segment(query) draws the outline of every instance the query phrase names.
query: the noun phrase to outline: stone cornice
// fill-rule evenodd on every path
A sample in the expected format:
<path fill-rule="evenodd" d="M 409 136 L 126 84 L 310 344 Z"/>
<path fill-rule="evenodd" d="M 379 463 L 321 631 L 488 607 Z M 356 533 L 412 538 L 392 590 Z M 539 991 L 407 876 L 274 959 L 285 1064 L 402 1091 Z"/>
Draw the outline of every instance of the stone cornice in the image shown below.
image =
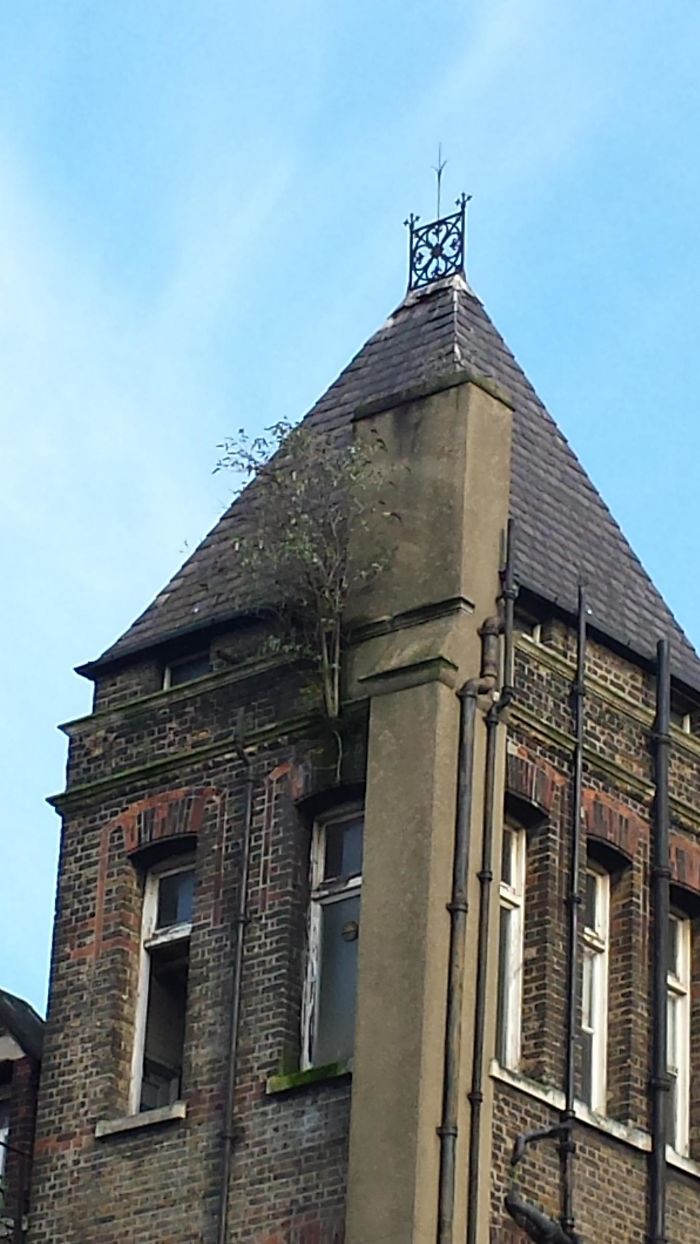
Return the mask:
<path fill-rule="evenodd" d="M 588 747 L 584 747 L 583 754 L 584 763 L 590 771 L 598 774 L 612 782 L 616 788 L 626 791 L 632 796 L 644 802 L 651 808 L 655 789 L 652 783 L 636 776 L 620 765 Z M 537 714 L 516 701 L 508 709 L 509 720 L 516 724 L 521 724 L 528 734 L 542 742 L 560 748 L 573 756 L 575 745 L 574 736 L 544 722 Z M 690 824 L 693 828 L 700 829 L 700 809 L 671 794 L 669 801 L 671 808 L 678 819 Z"/>
<path fill-rule="evenodd" d="M 602 682 L 587 673 L 585 680 L 586 688 L 599 699 L 649 730 L 654 726 L 654 711 Z M 559 674 L 573 683 L 575 677 L 575 664 L 564 657 L 525 635 L 517 635 L 516 648 L 526 654 L 541 666 Z M 681 747 L 696 759 L 700 759 L 700 738 L 688 734 L 672 723 L 671 732 L 674 744 Z"/>
<path fill-rule="evenodd" d="M 136 697 L 118 706 L 102 709 L 59 725 L 58 728 L 70 737 L 90 728 L 94 724 L 100 727 L 118 724 L 151 709 L 185 702 L 213 689 L 242 682 L 280 668 L 289 668 L 289 659 L 276 658 L 242 664 L 235 670 L 216 672 L 174 688 L 162 689 Z"/>
<path fill-rule="evenodd" d="M 443 373 L 416 384 L 359 404 L 354 411 L 353 420 L 357 421 L 374 416 L 410 402 L 424 399 L 449 389 L 465 384 L 471 384 L 485 392 L 512 410 L 514 409 L 514 402 L 504 389 L 490 378 L 467 367 L 460 367 L 452 371 Z"/>
<path fill-rule="evenodd" d="M 368 640 L 397 632 L 407 628 L 419 626 L 429 622 L 462 613 L 470 614 L 474 612 L 474 603 L 462 595 L 428 603 L 394 615 L 358 624 L 350 629 L 349 641 L 352 647 Z"/>
<path fill-rule="evenodd" d="M 240 741 L 233 730 L 228 738 L 217 743 L 173 754 L 132 768 L 109 774 L 92 782 L 74 786 L 61 793 L 48 797 L 47 802 L 62 814 L 87 807 L 98 800 L 132 786 L 156 780 L 182 768 L 186 768 L 236 752 Z M 319 726 L 319 717 L 313 714 L 304 714 L 273 723 L 263 728 L 246 733 L 244 744 L 246 753 L 254 753 L 257 748 L 271 741 L 281 740 L 290 735 L 298 736 Z"/>

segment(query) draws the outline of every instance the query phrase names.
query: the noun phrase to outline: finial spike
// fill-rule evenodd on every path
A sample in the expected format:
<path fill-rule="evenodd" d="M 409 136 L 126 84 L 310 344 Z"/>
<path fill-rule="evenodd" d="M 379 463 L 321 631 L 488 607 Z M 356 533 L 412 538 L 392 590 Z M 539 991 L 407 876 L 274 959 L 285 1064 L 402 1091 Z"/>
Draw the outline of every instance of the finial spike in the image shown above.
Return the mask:
<path fill-rule="evenodd" d="M 440 219 L 441 199 L 441 188 L 442 174 L 448 160 L 442 160 L 442 147 L 441 142 L 438 145 L 438 158 L 436 166 L 432 166 L 433 170 L 436 174 L 437 188 L 437 218 Z"/>

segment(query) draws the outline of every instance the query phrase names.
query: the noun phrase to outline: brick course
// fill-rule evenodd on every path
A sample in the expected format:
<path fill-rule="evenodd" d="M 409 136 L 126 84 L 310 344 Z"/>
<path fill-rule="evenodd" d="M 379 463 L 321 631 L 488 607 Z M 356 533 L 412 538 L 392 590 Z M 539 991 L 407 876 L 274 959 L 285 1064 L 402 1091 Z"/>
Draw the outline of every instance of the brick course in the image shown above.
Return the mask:
<path fill-rule="evenodd" d="M 245 774 L 232 742 L 242 709 L 256 779 L 229 1235 L 231 1244 L 340 1244 L 343 1233 L 351 1081 L 340 1078 L 269 1096 L 266 1078 L 293 1068 L 298 1057 L 310 832 L 294 801 L 333 780 L 333 756 L 303 711 L 303 673 L 243 664 L 222 663 L 210 679 L 166 693 L 155 690 L 154 664 L 143 663 L 97 689 L 95 715 L 73 725 L 63 832 L 49 1023 L 37 1143 L 31 1244 L 153 1244 L 213 1241 L 218 1207 L 223 1099 Z M 612 850 L 608 1125 L 577 1124 L 576 1225 L 585 1239 L 645 1240 L 650 1018 L 649 854 L 653 791 L 650 741 L 654 695 L 651 675 L 592 641 L 587 678 L 583 829 L 592 851 Z M 565 1001 L 567 865 L 571 827 L 573 637 L 560 622 L 543 629 L 543 644 L 521 641 L 517 657 L 516 697 L 508 727 L 507 787 L 514 812 L 527 812 L 528 842 L 522 1062 L 514 1084 L 497 1081 L 492 1162 L 492 1244 L 523 1244 L 502 1206 L 514 1135 L 557 1122 L 559 1105 L 541 1100 L 562 1090 Z M 144 854 L 182 840 L 196 842 L 197 882 L 190 970 L 184 1084 L 187 1119 L 96 1140 L 95 1123 L 124 1115 L 133 1037 Z M 671 863 L 676 897 L 696 920 L 700 911 L 700 846 L 694 809 L 700 806 L 700 743 L 673 730 Z M 669 1172 L 669 1244 L 699 1243 L 700 1167 Z M 559 1159 L 552 1141 L 529 1151 L 518 1173 L 523 1193 L 549 1212 L 558 1213 Z M 694 937 L 691 1156 L 700 1156 L 700 936 Z M 362 778 L 364 723 L 360 722 L 346 778 Z"/>
<path fill-rule="evenodd" d="M 293 803 L 312 784 L 327 781 L 323 739 L 296 729 L 265 742 L 265 729 L 299 716 L 300 677 L 262 671 L 254 679 L 226 673 L 168 693 L 132 699 L 133 670 L 95 696 L 102 711 L 72 728 L 69 793 L 64 818 L 44 1081 L 38 1125 L 31 1239 L 33 1244 L 182 1243 L 212 1240 L 219 1200 L 223 1098 L 231 1007 L 232 969 L 246 771 L 231 743 L 243 709 L 255 784 L 235 1124 L 236 1136 L 229 1239 L 302 1244 L 334 1244 L 342 1236 L 350 1085 L 345 1078 L 279 1095 L 267 1096 L 266 1078 L 292 1066 L 298 1053 L 308 868 L 308 830 Z M 187 1104 L 187 1119 L 95 1139 L 96 1122 L 126 1115 L 138 969 L 144 854 L 182 841 L 196 841 L 196 887 L 189 976 L 183 1098 Z M 172 772 L 148 767 L 166 765 L 177 756 Z"/>
<path fill-rule="evenodd" d="M 583 1123 L 576 1126 L 575 1203 L 578 1229 L 587 1243 L 603 1239 L 642 1244 L 646 1237 L 646 1188 L 651 1030 L 649 1009 L 651 966 L 649 902 L 650 835 L 653 806 L 651 732 L 653 725 L 654 689 L 651 675 L 592 641 L 587 669 L 583 807 L 584 838 L 595 853 L 597 843 L 613 849 L 618 862 L 612 874 L 609 972 L 608 1119 L 599 1128 Z M 570 807 L 573 728 L 570 688 L 574 678 L 575 634 L 559 622 L 542 628 L 542 643 L 521 642 L 517 662 L 517 694 L 509 730 L 508 786 L 512 793 L 532 803 L 534 826 L 529 832 L 523 1012 L 523 1054 L 516 1088 L 499 1082 L 496 1088 L 491 1243 L 525 1241 L 503 1209 L 512 1141 L 518 1133 L 555 1124 L 562 1104 L 565 976 L 567 860 L 571 830 Z M 695 810 L 700 804 L 700 742 L 674 728 L 671 771 L 672 834 L 671 845 L 672 897 L 694 918 L 698 912 L 700 848 Z M 692 1176 L 670 1165 L 668 1181 L 668 1241 L 672 1244 L 700 1241 L 700 1166 Z M 522 1194 L 554 1216 L 558 1215 L 559 1164 L 555 1142 L 547 1141 L 530 1149 L 518 1172 Z M 700 1017 L 700 935 L 693 938 L 691 1156 L 698 1154 Z M 543 1094 L 559 1091 L 556 1107 L 541 1100 Z M 616 1120 L 624 1127 L 617 1137 L 608 1134 Z"/>

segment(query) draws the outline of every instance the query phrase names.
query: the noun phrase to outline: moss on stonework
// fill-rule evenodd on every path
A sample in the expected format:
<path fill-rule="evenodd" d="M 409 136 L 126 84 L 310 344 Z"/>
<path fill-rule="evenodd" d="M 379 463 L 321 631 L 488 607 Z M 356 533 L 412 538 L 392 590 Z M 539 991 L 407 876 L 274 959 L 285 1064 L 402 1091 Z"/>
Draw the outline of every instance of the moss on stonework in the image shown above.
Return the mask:
<path fill-rule="evenodd" d="M 236 741 L 236 737 L 234 733 L 228 740 L 187 751 L 159 757 L 142 765 L 108 774 L 92 782 L 69 787 L 66 791 L 47 798 L 47 803 L 62 812 L 79 807 L 83 801 L 98 795 L 104 795 L 136 781 L 143 782 L 184 766 L 190 767 L 200 762 L 226 754 L 231 751 Z M 246 747 L 252 749 L 269 741 L 284 741 L 289 735 L 302 735 L 316 724 L 313 718 L 305 716 L 292 717 L 252 731 L 246 735 L 244 742 Z"/>
<path fill-rule="evenodd" d="M 340 1061 L 304 1070 L 299 1070 L 285 1074 L 280 1074 L 269 1077 L 266 1083 L 266 1093 L 271 1094 L 285 1092 L 323 1081 L 337 1078 L 351 1073 L 351 1061 Z"/>

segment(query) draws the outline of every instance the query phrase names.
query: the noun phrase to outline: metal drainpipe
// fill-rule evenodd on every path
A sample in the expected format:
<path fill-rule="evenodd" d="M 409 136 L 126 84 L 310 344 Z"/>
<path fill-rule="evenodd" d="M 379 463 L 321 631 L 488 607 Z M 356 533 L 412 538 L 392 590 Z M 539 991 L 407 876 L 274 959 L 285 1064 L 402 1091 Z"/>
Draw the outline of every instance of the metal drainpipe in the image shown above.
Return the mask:
<path fill-rule="evenodd" d="M 571 1135 L 575 1117 L 575 1081 L 579 956 L 579 912 L 581 901 L 579 886 L 580 861 L 582 836 L 581 831 L 583 752 L 585 733 L 585 676 L 587 633 L 587 607 L 584 587 L 580 584 L 578 593 L 577 660 L 575 681 L 572 688 L 574 705 L 575 737 L 573 775 L 572 829 L 569 877 L 567 945 L 568 956 L 567 973 L 565 1057 L 564 1089 L 565 1105 L 560 1117 L 562 1128 L 559 1148 L 562 1178 L 562 1207 L 561 1222 L 565 1232 L 573 1235 L 575 1224 L 573 1201 L 573 1171 L 576 1147 Z"/>
<path fill-rule="evenodd" d="M 481 675 L 466 682 L 460 690 L 460 728 L 457 799 L 451 900 L 448 905 L 450 916 L 450 936 L 444 1062 L 442 1118 L 438 1131 L 440 1147 L 437 1244 L 452 1244 L 456 1170 L 456 1154 L 463 987 L 468 901 L 467 892 L 469 871 L 474 753 L 474 736 L 478 697 L 494 690 L 498 674 L 498 638 L 500 627 L 498 619 L 490 618 L 485 621 L 480 631 L 482 646 Z"/>
<path fill-rule="evenodd" d="M 649 1161 L 649 1244 L 666 1244 L 666 1106 L 669 1083 L 667 1064 L 667 980 L 670 870 L 669 863 L 669 761 L 670 739 L 670 673 L 668 640 L 660 640 L 657 647 L 656 714 L 654 733 L 655 792 L 651 879 L 652 934 L 653 940 L 652 985 L 652 1044 L 651 1113 L 652 1144 Z"/>
<path fill-rule="evenodd" d="M 228 1068 L 223 1125 L 223 1154 L 220 1190 L 217 1244 L 226 1244 L 229 1194 L 234 1138 L 234 1117 L 239 1029 L 240 1025 L 242 974 L 245 930 L 248 922 L 247 909 L 254 780 L 250 761 L 241 745 L 237 743 L 236 751 L 246 770 L 246 795 L 242 847 L 242 858 L 238 892 L 236 922 L 236 943 L 234 961 L 231 1019 L 228 1058 Z"/>
<path fill-rule="evenodd" d="M 529 1146 L 544 1140 L 558 1139 L 562 1128 L 558 1125 L 554 1127 L 539 1129 L 518 1135 L 514 1144 L 510 1167 L 510 1187 L 504 1199 L 504 1205 L 509 1215 L 535 1244 L 580 1244 L 579 1240 L 565 1232 L 558 1221 L 551 1219 L 536 1206 L 524 1200 L 518 1189 L 515 1171 L 518 1164 L 523 1158 Z"/>
<path fill-rule="evenodd" d="M 501 718 L 514 697 L 513 646 L 513 626 L 514 604 L 517 593 L 514 583 L 514 522 L 509 520 L 502 597 L 504 603 L 502 628 L 504 636 L 503 683 L 499 697 L 491 706 L 486 716 L 485 793 L 484 797 L 481 865 L 478 877 L 480 887 L 476 959 L 477 966 L 471 1086 L 468 1098 L 471 1107 L 468 1151 L 467 1244 L 476 1244 L 478 1226 L 479 1168 L 479 1154 L 481 1135 L 481 1107 L 483 1102 L 484 1044 L 488 982 L 488 961 L 491 889 L 493 878 L 493 849 L 495 806 L 495 781 L 497 750 L 497 733 Z"/>

